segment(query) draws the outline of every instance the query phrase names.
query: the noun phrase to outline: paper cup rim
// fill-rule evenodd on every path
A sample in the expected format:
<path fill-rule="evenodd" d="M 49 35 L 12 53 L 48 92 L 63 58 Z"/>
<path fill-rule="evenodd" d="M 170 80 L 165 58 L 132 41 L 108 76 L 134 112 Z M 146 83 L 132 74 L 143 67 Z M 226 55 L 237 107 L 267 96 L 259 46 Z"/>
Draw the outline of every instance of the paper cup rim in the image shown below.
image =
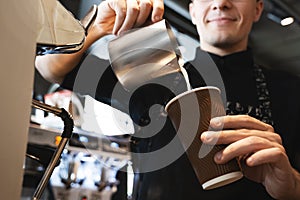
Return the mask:
<path fill-rule="evenodd" d="M 234 171 L 236 172 L 231 172 L 217 177 L 206 182 L 202 184 L 203 189 L 206 190 L 212 189 L 226 185 L 234 182 L 242 178 L 243 177 L 243 173 L 239 171 Z"/>
<path fill-rule="evenodd" d="M 167 112 L 168 107 L 175 101 L 182 97 L 187 95 L 193 92 L 199 91 L 202 90 L 207 90 L 211 89 L 216 90 L 220 93 L 221 93 L 220 89 L 214 86 L 203 86 L 205 87 L 201 87 L 195 88 L 191 90 L 186 91 L 178 95 L 173 98 L 167 103 L 165 107 L 165 111 Z"/>

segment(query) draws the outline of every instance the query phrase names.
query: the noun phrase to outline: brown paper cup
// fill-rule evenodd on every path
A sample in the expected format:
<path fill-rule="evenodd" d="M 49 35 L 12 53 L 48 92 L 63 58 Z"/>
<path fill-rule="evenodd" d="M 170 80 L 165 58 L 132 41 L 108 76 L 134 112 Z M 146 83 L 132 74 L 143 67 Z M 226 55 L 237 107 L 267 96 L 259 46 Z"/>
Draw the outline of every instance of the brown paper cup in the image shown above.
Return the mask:
<path fill-rule="evenodd" d="M 211 145 L 203 144 L 200 139 L 200 136 L 203 132 L 208 130 L 211 118 L 225 115 L 225 110 L 222 101 L 219 88 L 213 87 L 201 87 L 183 93 L 170 100 L 166 106 L 165 109 L 177 132 L 177 135 L 186 151 L 188 157 L 198 178 L 199 181 L 204 189 L 207 190 L 223 186 L 238 180 L 243 177 L 240 167 L 236 159 L 234 159 L 225 164 L 219 165 L 214 162 L 214 157 L 217 152 L 225 148 L 225 145 Z"/>

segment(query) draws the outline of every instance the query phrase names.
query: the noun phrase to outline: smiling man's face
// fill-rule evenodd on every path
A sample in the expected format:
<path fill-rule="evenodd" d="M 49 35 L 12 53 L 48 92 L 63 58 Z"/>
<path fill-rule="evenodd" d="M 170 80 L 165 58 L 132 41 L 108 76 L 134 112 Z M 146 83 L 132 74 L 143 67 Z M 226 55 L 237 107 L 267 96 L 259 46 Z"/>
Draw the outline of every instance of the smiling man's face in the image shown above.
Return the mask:
<path fill-rule="evenodd" d="M 258 21 L 263 9 L 263 4 L 262 0 L 194 0 L 190 5 L 190 12 L 193 22 L 197 27 L 200 38 L 201 48 L 204 50 L 221 55 L 225 55 L 231 53 L 247 49 L 248 36 L 254 22 Z"/>

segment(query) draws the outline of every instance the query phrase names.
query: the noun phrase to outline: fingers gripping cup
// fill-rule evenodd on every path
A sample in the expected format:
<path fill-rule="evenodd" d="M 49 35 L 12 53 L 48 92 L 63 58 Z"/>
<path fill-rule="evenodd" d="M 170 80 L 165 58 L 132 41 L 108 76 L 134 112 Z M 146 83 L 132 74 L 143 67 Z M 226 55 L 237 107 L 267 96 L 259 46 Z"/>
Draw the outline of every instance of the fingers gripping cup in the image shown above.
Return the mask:
<path fill-rule="evenodd" d="M 208 130 L 211 118 L 225 115 L 225 110 L 222 101 L 219 88 L 214 87 L 200 87 L 183 93 L 170 100 L 166 106 L 165 109 L 177 132 L 177 135 L 186 151 L 188 157 L 197 176 L 199 181 L 204 189 L 207 190 L 223 186 L 238 180 L 243 177 L 240 167 L 236 159 L 234 159 L 225 164 L 216 164 L 214 161 L 215 154 L 225 148 L 225 145 L 211 145 L 203 144 L 200 139 L 200 136 L 203 132 Z"/>

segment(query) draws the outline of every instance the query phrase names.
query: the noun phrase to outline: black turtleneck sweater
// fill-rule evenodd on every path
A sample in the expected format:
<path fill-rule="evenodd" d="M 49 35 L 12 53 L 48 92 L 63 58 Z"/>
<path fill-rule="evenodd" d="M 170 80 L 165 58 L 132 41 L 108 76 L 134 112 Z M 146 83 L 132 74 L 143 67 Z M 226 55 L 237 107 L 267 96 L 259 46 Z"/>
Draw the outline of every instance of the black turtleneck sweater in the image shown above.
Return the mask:
<path fill-rule="evenodd" d="M 208 191 L 204 191 L 199 183 L 185 154 L 171 164 L 156 171 L 141 174 L 137 199 L 144 200 L 187 200 L 214 199 L 218 200 L 239 199 L 249 200 L 260 199 L 272 199 L 267 193 L 262 185 L 251 181 L 245 178 L 226 186 Z M 193 88 L 208 85 L 218 86 L 222 92 L 224 101 L 237 102 L 243 105 L 256 107 L 259 105 L 256 84 L 253 69 L 254 62 L 251 50 L 236 53 L 222 57 L 212 54 L 208 54 L 198 49 L 196 59 L 186 64 L 185 67 L 189 75 L 190 81 Z M 175 74 L 161 78 L 161 82 L 156 83 L 168 83 L 166 87 L 156 84 L 148 84 L 131 93 L 121 89 L 118 89 L 119 98 L 112 94 L 117 81 L 108 63 L 91 56 L 87 62 L 89 65 L 88 67 L 93 77 L 98 73 L 99 79 L 97 86 L 95 97 L 98 100 L 111 105 L 130 114 L 133 119 L 139 126 L 139 130 L 136 134 L 147 134 L 147 126 L 151 120 L 160 120 L 158 119 L 149 117 L 149 109 L 152 105 L 157 104 L 165 105 L 168 101 L 176 95 L 186 90 L 184 81 L 181 75 Z M 297 122 L 300 122 L 300 105 L 299 78 L 280 72 L 272 72 L 264 69 L 267 85 L 270 95 L 272 114 L 275 131 L 281 135 L 286 149 L 292 163 L 295 167 L 299 167 L 299 154 L 300 129 Z M 156 134 L 149 138 L 137 139 L 132 147 L 132 151 L 137 152 L 150 152 L 162 148 L 173 139 L 175 132 L 169 120 L 167 120 L 163 128 Z M 79 67 L 67 76 L 62 86 L 71 89 L 78 71 Z M 145 160 L 139 165 L 145 165 L 156 161 L 150 160 Z M 134 156 L 133 161 L 139 163 L 139 156 Z M 85 93 L 85 89 L 80 88 L 80 91 L 75 90 L 75 92 Z M 89 92 L 92 86 L 85 86 Z M 100 70 L 99 64 L 103 66 Z"/>

